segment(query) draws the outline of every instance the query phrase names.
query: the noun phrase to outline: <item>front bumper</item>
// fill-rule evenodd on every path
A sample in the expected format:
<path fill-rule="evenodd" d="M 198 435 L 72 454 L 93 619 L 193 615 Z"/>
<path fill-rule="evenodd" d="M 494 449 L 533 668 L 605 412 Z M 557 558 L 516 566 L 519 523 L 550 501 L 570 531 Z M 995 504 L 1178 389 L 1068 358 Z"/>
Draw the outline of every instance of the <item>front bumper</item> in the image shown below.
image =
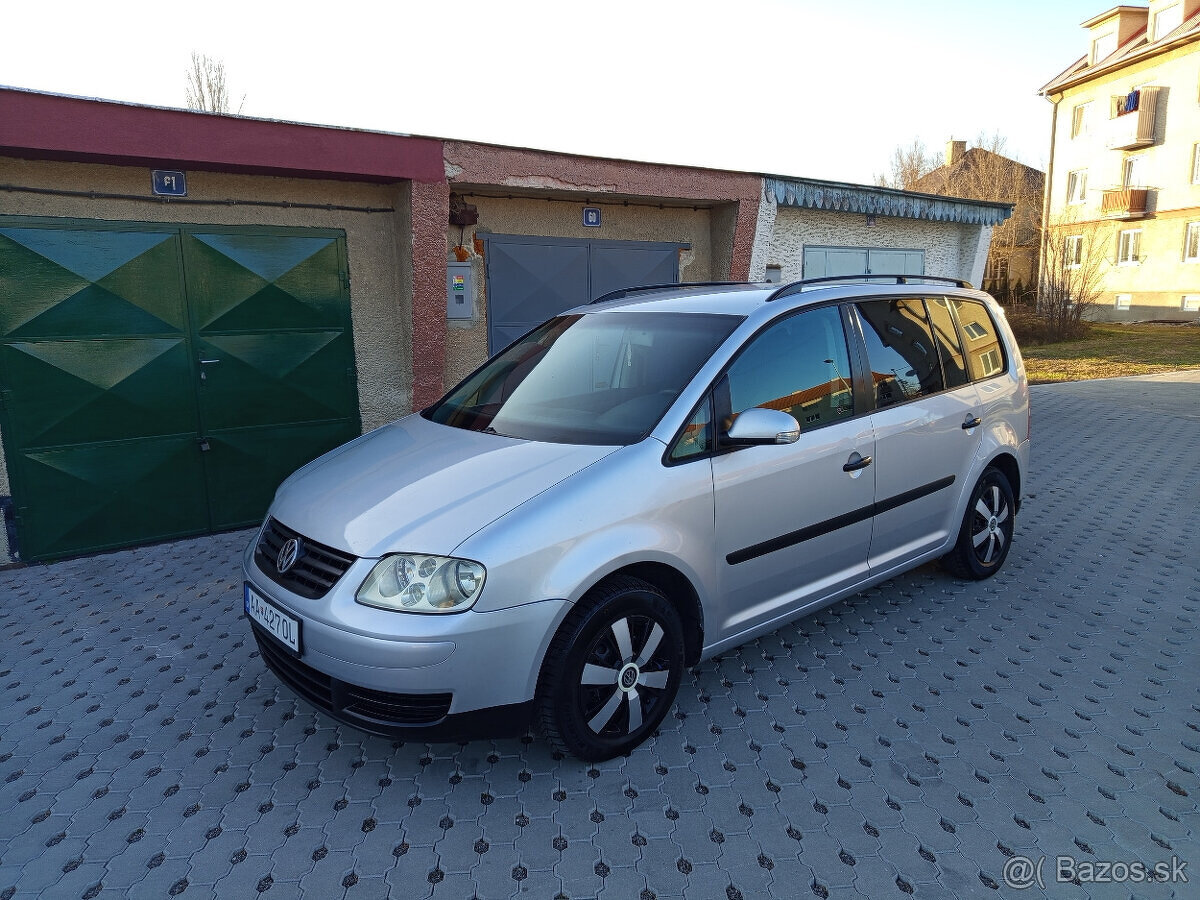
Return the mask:
<path fill-rule="evenodd" d="M 245 579 L 269 603 L 301 622 L 303 641 L 299 657 L 254 622 L 252 626 L 264 662 L 281 680 L 306 701 L 336 719 L 366 731 L 394 738 L 457 739 L 522 733 L 528 725 L 538 673 L 547 644 L 570 606 L 563 600 L 540 601 L 491 612 L 468 611 L 445 615 L 400 613 L 373 609 L 354 603 L 354 594 L 374 560 L 357 560 L 326 596 L 313 601 L 292 593 L 264 575 L 253 558 L 253 541 L 242 560 Z"/>

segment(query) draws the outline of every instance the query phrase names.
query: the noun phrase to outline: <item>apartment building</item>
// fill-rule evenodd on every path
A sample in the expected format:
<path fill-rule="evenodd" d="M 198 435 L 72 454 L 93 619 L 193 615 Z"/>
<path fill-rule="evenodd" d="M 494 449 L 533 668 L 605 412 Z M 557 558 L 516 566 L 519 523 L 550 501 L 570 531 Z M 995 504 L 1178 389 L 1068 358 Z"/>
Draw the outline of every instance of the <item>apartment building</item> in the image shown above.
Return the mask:
<path fill-rule="evenodd" d="M 1086 53 L 1039 90 L 1054 105 L 1050 166 L 1047 174 L 1046 217 L 1054 246 L 1047 249 L 1042 267 L 1059 265 L 1091 273 L 1097 296 L 1094 320 L 1200 319 L 1200 0 L 1150 0 L 1148 6 L 1117 6 L 1082 23 L 1087 32 Z"/>

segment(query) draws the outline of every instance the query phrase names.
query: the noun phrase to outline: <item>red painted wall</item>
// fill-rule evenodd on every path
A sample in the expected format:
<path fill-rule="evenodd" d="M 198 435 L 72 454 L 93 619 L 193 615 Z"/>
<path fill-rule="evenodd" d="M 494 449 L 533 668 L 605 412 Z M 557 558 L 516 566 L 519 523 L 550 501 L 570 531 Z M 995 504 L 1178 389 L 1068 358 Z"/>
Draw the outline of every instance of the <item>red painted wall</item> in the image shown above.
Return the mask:
<path fill-rule="evenodd" d="M 406 180 L 444 181 L 441 140 L 139 106 L 0 88 L 0 152 L 22 157 L 98 162 L 153 167 L 182 167 L 237 172 L 388 182 Z"/>
<path fill-rule="evenodd" d="M 455 173 L 450 176 L 450 188 L 470 186 L 512 188 L 515 194 L 524 189 L 565 190 L 584 193 L 625 195 L 648 199 L 694 200 L 698 202 L 737 203 L 738 212 L 733 243 L 729 278 L 735 281 L 748 278 L 762 184 L 761 176 L 747 173 L 587 157 L 527 149 L 450 141 L 445 141 L 445 159 Z"/>
<path fill-rule="evenodd" d="M 413 287 L 412 310 L 412 364 L 413 368 L 412 407 L 414 411 L 430 405 L 444 394 L 443 378 L 445 363 L 446 329 L 446 274 L 447 268 L 446 235 L 449 212 L 449 190 L 446 182 L 436 183 L 414 181 L 411 186 Z"/>

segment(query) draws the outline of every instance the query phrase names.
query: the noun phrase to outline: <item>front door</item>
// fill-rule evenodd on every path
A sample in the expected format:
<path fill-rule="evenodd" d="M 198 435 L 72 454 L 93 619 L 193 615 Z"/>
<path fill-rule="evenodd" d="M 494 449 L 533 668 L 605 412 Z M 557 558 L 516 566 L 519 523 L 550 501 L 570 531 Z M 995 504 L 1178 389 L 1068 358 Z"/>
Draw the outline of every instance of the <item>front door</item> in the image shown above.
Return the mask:
<path fill-rule="evenodd" d="M 721 589 L 716 601 L 715 640 L 725 639 L 770 622 L 820 600 L 866 575 L 875 485 L 873 466 L 862 463 L 875 453 L 869 416 L 857 415 L 847 343 L 840 310 L 833 306 L 799 312 L 775 323 L 758 335 L 733 363 L 728 372 L 729 410 L 734 414 L 756 406 L 789 412 L 801 426 L 800 439 L 792 444 L 749 447 L 717 455 L 712 460 Z"/>

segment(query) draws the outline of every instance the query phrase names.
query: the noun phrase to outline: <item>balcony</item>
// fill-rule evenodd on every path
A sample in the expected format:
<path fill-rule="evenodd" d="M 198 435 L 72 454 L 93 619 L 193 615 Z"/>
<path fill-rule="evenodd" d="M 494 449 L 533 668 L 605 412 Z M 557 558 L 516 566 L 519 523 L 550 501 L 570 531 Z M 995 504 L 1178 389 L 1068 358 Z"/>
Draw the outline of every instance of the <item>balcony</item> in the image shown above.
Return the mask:
<path fill-rule="evenodd" d="M 1106 127 L 1105 143 L 1108 150 L 1129 150 L 1148 146 L 1155 143 L 1156 121 L 1159 87 L 1144 87 L 1138 93 L 1137 108 L 1128 112 L 1121 112 L 1109 120 Z M 1114 98 L 1114 113 L 1118 112 L 1120 105 L 1117 100 L 1124 98 Z"/>
<path fill-rule="evenodd" d="M 1121 188 L 1104 190 L 1101 199 L 1101 218 L 1123 220 L 1139 218 L 1146 216 L 1148 207 L 1148 189 L 1142 188 Z"/>

